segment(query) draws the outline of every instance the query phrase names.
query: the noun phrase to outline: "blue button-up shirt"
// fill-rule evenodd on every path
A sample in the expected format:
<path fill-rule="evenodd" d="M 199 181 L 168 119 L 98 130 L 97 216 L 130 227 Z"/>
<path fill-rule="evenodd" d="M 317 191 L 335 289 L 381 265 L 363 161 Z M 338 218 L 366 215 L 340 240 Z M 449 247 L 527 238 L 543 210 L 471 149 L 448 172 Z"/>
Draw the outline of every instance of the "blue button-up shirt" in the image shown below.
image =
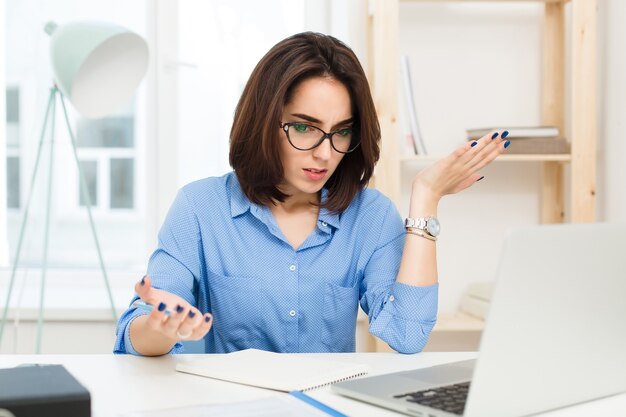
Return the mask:
<path fill-rule="evenodd" d="M 395 282 L 400 263 L 406 235 L 400 216 L 392 202 L 378 191 L 366 189 L 357 194 L 347 209 L 339 214 L 320 209 L 316 228 L 298 249 L 294 249 L 282 233 L 268 207 L 251 203 L 244 195 L 235 174 L 231 172 L 221 177 L 203 179 L 187 185 L 180 190 L 159 233 L 159 244 L 149 261 L 148 271 L 154 287 L 179 295 L 202 312 L 214 314 L 214 324 L 204 339 L 206 353 L 222 353 L 251 348 L 280 352 L 351 352 L 355 350 L 355 334 L 358 305 L 369 316 L 369 331 L 400 352 L 411 353 L 421 351 L 436 320 L 438 285 L 418 287 Z M 128 330 L 131 320 L 144 312 L 131 307 L 119 319 L 114 353 L 134 353 Z M 182 345 L 178 342 L 171 352 L 182 352 Z M 327 199 L 327 190 L 323 189 L 322 200 Z"/>

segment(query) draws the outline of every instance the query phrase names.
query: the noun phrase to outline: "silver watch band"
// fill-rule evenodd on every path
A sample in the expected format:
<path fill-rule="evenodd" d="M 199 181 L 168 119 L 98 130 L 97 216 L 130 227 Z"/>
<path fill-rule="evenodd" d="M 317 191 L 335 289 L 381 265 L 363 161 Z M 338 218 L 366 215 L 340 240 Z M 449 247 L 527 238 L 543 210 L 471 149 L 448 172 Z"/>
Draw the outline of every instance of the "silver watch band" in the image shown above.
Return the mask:
<path fill-rule="evenodd" d="M 425 230 L 427 223 L 427 221 L 428 217 L 420 217 L 418 218 L 405 218 L 405 222 L 404 224 L 405 228 L 415 228 L 423 230 Z"/>
<path fill-rule="evenodd" d="M 425 234 L 429 236 L 436 237 L 439 233 L 439 227 L 438 219 L 433 216 L 428 216 L 426 217 L 410 218 L 406 218 L 404 223 L 406 230 L 421 230 Z"/>

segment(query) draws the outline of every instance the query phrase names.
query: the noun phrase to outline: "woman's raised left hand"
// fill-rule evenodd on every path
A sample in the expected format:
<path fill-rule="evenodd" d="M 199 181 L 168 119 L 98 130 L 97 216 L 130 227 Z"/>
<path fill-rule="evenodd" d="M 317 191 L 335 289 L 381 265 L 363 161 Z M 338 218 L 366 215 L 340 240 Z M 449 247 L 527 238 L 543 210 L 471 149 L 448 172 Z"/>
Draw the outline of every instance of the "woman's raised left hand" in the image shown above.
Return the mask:
<path fill-rule="evenodd" d="M 418 189 L 421 196 L 426 192 L 437 201 L 445 195 L 457 193 L 467 188 L 483 178 L 478 172 L 503 153 L 510 143 L 506 138 L 508 131 L 500 132 L 493 131 L 477 140 L 469 142 L 459 147 L 450 154 L 421 171 L 413 180 L 413 190 Z"/>

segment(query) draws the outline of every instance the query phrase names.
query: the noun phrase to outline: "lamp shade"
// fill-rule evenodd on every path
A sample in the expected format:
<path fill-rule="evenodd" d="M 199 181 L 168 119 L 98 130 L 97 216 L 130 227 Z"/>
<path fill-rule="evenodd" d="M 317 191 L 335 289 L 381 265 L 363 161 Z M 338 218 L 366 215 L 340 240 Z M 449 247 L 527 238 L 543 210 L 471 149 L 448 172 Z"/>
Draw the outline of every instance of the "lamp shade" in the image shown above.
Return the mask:
<path fill-rule="evenodd" d="M 140 36 L 120 26 L 99 22 L 74 22 L 59 26 L 53 22 L 49 22 L 44 29 L 51 37 L 51 60 L 57 86 L 83 116 L 90 118 L 102 117 L 116 110 L 131 97 L 146 72 L 148 64 L 148 47 L 146 41 Z"/>

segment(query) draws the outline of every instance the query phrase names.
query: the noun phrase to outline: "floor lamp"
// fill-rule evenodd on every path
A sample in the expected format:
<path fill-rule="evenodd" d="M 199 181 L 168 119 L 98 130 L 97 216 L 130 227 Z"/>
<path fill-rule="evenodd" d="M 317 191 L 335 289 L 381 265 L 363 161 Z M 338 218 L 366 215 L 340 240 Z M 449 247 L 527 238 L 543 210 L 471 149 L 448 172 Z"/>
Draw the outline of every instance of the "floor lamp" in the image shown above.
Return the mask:
<path fill-rule="evenodd" d="M 57 96 L 60 101 L 71 143 L 74 158 L 77 165 L 82 196 L 85 201 L 90 225 L 107 291 L 113 318 L 118 320 L 106 270 L 92 215 L 90 196 L 78 157 L 75 138 L 69 120 L 65 103 L 65 96 L 72 103 L 77 111 L 87 118 L 99 118 L 111 113 L 130 98 L 146 72 L 148 64 L 148 49 L 146 41 L 138 35 L 120 26 L 99 22 L 74 22 L 61 26 L 49 21 L 43 30 L 51 36 L 51 58 L 55 81 L 50 92 L 40 137 L 28 195 L 25 207 L 0 327 L 0 347 L 20 257 L 35 182 L 40 162 L 46 130 L 50 122 L 50 156 L 46 203 L 41 281 L 39 302 L 36 350 L 40 354 L 43 319 L 43 311 L 48 251 L 49 227 L 53 172 L 54 136 Z"/>

